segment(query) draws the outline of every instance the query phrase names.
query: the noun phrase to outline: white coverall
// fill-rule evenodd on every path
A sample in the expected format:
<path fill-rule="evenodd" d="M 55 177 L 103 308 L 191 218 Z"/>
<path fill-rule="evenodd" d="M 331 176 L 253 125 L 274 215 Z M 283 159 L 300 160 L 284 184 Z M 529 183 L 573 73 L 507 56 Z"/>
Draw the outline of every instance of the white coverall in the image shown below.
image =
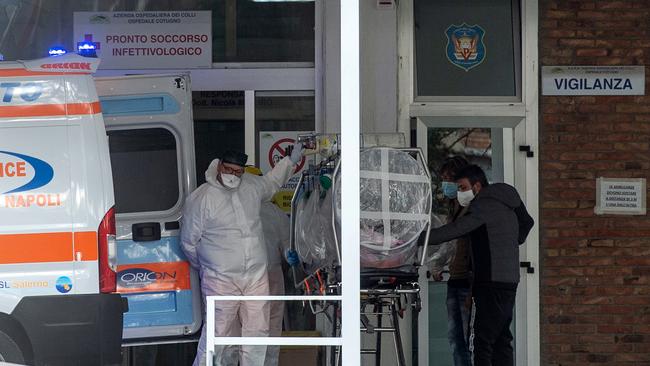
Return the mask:
<path fill-rule="evenodd" d="M 276 205 L 271 202 L 264 202 L 261 207 L 261 218 L 268 258 L 268 274 L 270 295 L 285 295 L 284 278 L 282 267 L 282 258 L 290 246 L 289 240 L 290 224 L 289 217 Z M 269 335 L 272 337 L 280 337 L 282 333 L 284 310 L 284 301 L 270 301 L 270 319 L 269 323 L 270 329 Z M 267 346 L 266 358 L 263 366 L 277 366 L 279 361 L 280 346 Z M 232 360 L 235 365 L 240 350 L 239 346 L 229 346 L 226 351 L 225 359 Z M 241 336 L 241 330 L 238 331 L 237 336 Z"/>
<path fill-rule="evenodd" d="M 264 202 L 261 208 L 261 218 L 267 250 L 269 265 L 268 272 L 270 295 L 285 295 L 284 279 L 282 267 L 282 259 L 285 252 L 289 247 L 290 222 L 288 216 L 276 205 L 271 202 Z M 279 338 L 282 334 L 282 330 L 284 310 L 284 301 L 272 301 L 270 304 L 270 336 Z M 278 366 L 280 346 L 268 346 L 266 355 L 265 366 Z"/>
<path fill-rule="evenodd" d="M 269 174 L 262 176 L 243 174 L 239 188 L 227 189 L 216 180 L 219 159 L 214 159 L 205 173 L 206 181 L 189 196 L 184 209 L 181 232 L 181 245 L 190 263 L 200 271 L 202 296 L 221 295 L 269 295 L 267 267 L 268 260 L 260 217 L 261 203 L 270 200 L 273 195 L 293 174 L 294 165 L 289 157 L 284 157 Z M 215 336 L 237 336 L 241 327 L 242 336 L 269 336 L 269 306 L 266 302 L 254 301 L 216 301 L 215 306 Z M 265 360 L 266 346 L 242 346 L 240 366 L 262 366 Z M 206 328 L 204 326 L 193 366 L 205 364 Z M 224 346 L 216 346 L 215 351 L 216 365 L 237 366 L 235 362 L 224 359 Z"/>

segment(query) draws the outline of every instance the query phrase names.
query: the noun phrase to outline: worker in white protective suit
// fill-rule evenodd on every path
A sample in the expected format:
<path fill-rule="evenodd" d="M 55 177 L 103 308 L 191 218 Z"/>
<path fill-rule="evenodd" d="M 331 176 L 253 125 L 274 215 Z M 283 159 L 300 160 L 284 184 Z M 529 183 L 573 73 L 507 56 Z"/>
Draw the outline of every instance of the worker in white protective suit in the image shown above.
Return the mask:
<path fill-rule="evenodd" d="M 262 203 L 261 210 L 261 219 L 269 263 L 268 272 L 270 295 L 285 295 L 284 278 L 282 266 L 282 257 L 287 256 L 290 265 L 295 265 L 291 258 L 293 252 L 290 248 L 290 220 L 286 213 L 279 208 L 276 204 L 271 201 Z M 272 301 L 270 304 L 270 336 L 275 337 L 280 337 L 282 333 L 284 310 L 284 301 Z M 268 346 L 266 354 L 265 366 L 278 366 L 280 346 Z M 247 166 L 244 170 L 248 173 L 261 176 L 263 172 L 258 168 L 254 166 Z"/>
<path fill-rule="evenodd" d="M 302 145 L 295 145 L 290 157 L 286 157 L 277 163 L 272 171 L 262 177 L 243 174 L 247 157 L 244 153 L 227 152 L 219 159 L 212 161 L 206 172 L 206 182 L 194 191 L 187 200 L 183 215 L 181 233 L 181 245 L 191 265 L 200 271 L 202 296 L 216 296 L 269 295 L 268 260 L 260 217 L 261 203 L 270 200 L 274 193 L 292 176 L 296 163 L 302 159 Z M 262 301 L 215 301 L 215 327 L 214 332 L 216 336 L 238 336 L 241 328 L 241 335 L 248 337 L 269 336 L 269 304 Z M 264 366 L 266 346 L 242 346 L 240 354 L 239 366 Z M 197 350 L 197 355 L 193 365 L 204 365 L 206 358 L 206 331 L 213 332 L 204 326 Z M 233 352 L 224 352 L 224 346 L 216 346 L 215 351 L 215 364 L 225 366 L 237 366 L 237 360 L 225 359 Z"/>

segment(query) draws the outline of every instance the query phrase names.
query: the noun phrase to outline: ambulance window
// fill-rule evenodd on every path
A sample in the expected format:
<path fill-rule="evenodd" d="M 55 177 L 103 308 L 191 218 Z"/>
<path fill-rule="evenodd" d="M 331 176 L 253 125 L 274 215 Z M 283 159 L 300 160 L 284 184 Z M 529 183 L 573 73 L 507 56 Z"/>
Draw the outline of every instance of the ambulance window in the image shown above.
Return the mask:
<path fill-rule="evenodd" d="M 414 0 L 416 97 L 417 101 L 433 101 L 438 100 L 457 101 L 470 100 L 515 101 L 520 100 L 520 73 L 521 68 L 519 0 Z"/>
<path fill-rule="evenodd" d="M 170 131 L 162 128 L 148 128 L 150 129 L 116 130 L 108 132 L 117 213 L 126 213 L 164 211 L 172 208 L 179 200 L 177 149 L 175 137 Z"/>

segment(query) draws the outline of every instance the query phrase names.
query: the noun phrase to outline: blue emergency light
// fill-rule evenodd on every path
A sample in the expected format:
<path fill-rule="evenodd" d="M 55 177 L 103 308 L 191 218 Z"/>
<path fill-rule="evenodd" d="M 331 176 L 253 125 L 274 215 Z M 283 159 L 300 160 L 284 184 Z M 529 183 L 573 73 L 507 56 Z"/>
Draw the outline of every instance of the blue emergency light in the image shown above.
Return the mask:
<path fill-rule="evenodd" d="M 51 47 L 48 51 L 49 56 L 59 56 L 63 55 L 67 53 L 67 50 L 64 48 L 60 46 L 53 46 L 55 47 Z"/>
<path fill-rule="evenodd" d="M 97 49 L 96 45 L 92 42 L 85 41 L 83 42 L 78 42 L 77 45 L 78 54 L 81 56 L 88 57 L 97 57 L 96 50 Z"/>

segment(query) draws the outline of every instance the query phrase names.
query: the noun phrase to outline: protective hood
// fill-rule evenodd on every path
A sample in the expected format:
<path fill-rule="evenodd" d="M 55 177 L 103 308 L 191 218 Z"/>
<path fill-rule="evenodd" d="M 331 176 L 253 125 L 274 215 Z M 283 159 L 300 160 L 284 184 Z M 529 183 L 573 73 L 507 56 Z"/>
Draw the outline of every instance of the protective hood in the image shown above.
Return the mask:
<path fill-rule="evenodd" d="M 222 189 L 226 188 L 228 188 L 223 186 L 217 179 L 218 170 L 218 166 L 220 162 L 220 159 L 214 159 L 210 164 L 205 173 L 205 176 L 206 182 L 212 186 Z"/>
<path fill-rule="evenodd" d="M 507 184 L 503 183 L 495 183 L 483 188 L 476 197 L 482 199 L 493 199 L 498 201 L 513 209 L 517 207 L 521 204 L 521 200 L 519 195 L 515 188 Z"/>

